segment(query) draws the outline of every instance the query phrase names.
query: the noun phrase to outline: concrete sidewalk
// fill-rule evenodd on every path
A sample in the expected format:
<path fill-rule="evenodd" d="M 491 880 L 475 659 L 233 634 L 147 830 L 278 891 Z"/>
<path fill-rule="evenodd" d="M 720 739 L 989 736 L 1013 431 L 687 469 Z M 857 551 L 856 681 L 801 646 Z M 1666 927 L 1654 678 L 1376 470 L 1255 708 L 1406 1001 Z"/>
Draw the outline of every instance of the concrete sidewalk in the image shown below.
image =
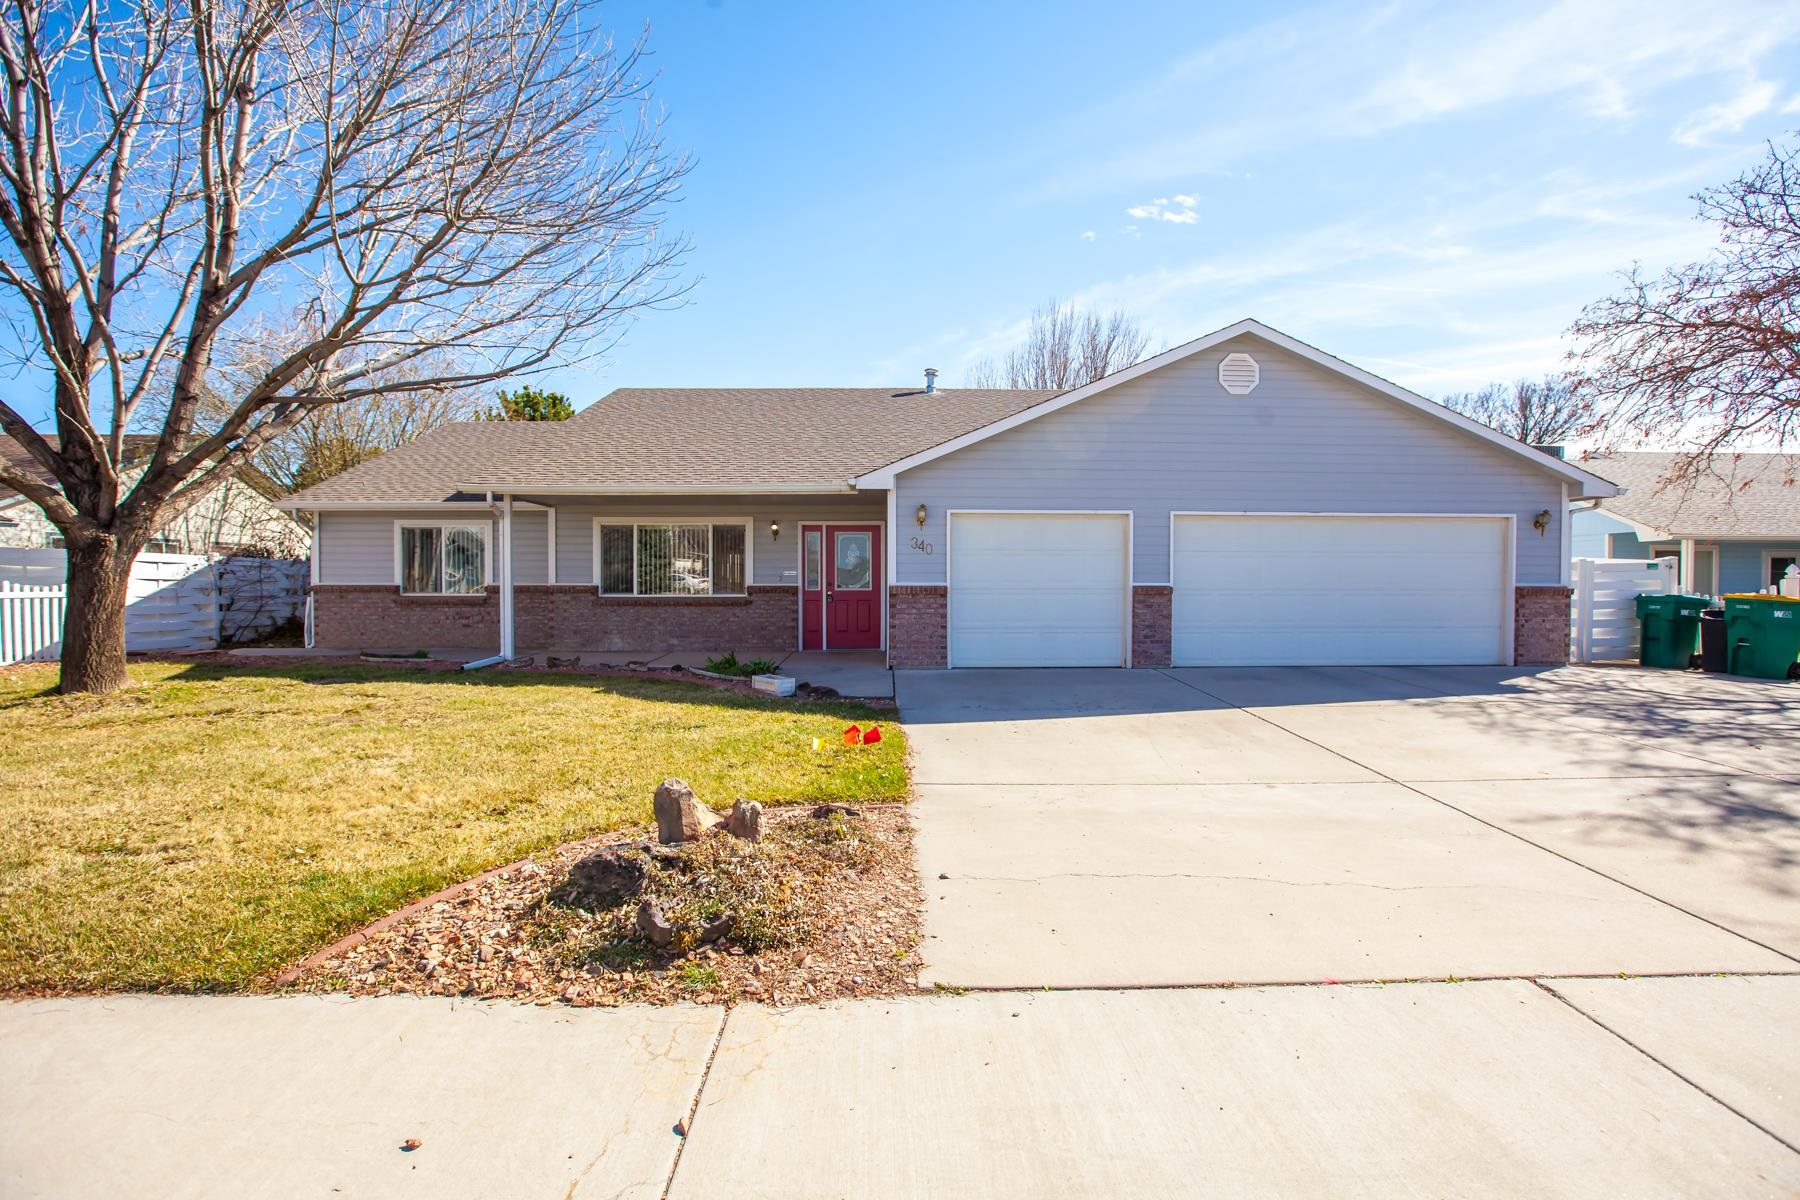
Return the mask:
<path fill-rule="evenodd" d="M 416 999 L 118 997 L 0 1004 L 0 1194 L 11 1200 L 117 1197 L 677 1197 L 1095 1197 L 1183 1194 L 1284 1197 L 1787 1196 L 1800 1189 L 1800 1110 L 1791 1081 L 1800 1077 L 1800 979 L 1756 977 L 1533 982 L 936 996 L 802 1008 L 576 1010 Z"/>

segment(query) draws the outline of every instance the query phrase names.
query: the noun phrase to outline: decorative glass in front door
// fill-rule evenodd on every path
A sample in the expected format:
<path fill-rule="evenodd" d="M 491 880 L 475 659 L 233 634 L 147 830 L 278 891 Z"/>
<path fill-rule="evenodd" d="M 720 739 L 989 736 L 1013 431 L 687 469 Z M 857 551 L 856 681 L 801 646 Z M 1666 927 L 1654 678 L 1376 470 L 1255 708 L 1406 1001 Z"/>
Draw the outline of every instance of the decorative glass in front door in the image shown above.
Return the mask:
<path fill-rule="evenodd" d="M 834 586 L 835 590 L 859 591 L 868 590 L 872 583 L 871 536 L 865 532 L 838 533 L 834 540 Z"/>

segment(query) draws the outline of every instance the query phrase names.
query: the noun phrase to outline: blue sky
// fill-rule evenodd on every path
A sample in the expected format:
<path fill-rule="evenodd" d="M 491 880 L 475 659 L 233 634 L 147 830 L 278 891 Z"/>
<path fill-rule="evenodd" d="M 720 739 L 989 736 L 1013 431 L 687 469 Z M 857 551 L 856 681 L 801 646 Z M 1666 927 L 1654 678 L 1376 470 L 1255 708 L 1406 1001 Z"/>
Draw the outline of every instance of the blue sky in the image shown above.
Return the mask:
<path fill-rule="evenodd" d="M 1052 297 L 1131 312 L 1160 347 L 1251 315 L 1429 395 L 1558 367 L 1568 323 L 1633 260 L 1655 267 L 1703 255 L 1711 241 L 1688 196 L 1759 159 L 1763 140 L 1800 127 L 1800 4 L 1718 0 L 1597 0 L 1593 3 L 1288 7 L 1151 2 L 891 5 L 624 0 L 605 9 L 621 34 L 649 24 L 669 138 L 697 163 L 670 223 L 693 238 L 688 302 L 641 318 L 604 362 L 552 376 L 581 404 L 618 385 L 913 384 L 930 365 L 953 387 L 972 362 L 1011 346 L 1034 305 Z"/>

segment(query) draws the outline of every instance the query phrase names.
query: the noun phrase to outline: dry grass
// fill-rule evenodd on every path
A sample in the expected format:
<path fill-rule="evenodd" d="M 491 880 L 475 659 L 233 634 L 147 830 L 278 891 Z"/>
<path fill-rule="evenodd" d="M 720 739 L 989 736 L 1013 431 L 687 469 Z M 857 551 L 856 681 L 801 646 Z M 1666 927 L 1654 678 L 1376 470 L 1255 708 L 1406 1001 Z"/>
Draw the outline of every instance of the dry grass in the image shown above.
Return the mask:
<path fill-rule="evenodd" d="M 856 703 L 786 703 L 674 681 L 524 673 L 440 674 L 417 669 L 324 664 L 255 668 L 152 662 L 132 665 L 133 689 L 102 699 L 56 696 L 54 667 L 0 670 L 0 990 L 231 989 L 254 983 L 323 944 L 439 887 L 549 847 L 646 821 L 655 784 L 678 775 L 714 805 L 740 796 L 772 803 L 898 799 L 906 794 L 903 741 L 897 727 L 876 747 L 845 747 L 837 736 L 846 723 L 892 719 Z"/>

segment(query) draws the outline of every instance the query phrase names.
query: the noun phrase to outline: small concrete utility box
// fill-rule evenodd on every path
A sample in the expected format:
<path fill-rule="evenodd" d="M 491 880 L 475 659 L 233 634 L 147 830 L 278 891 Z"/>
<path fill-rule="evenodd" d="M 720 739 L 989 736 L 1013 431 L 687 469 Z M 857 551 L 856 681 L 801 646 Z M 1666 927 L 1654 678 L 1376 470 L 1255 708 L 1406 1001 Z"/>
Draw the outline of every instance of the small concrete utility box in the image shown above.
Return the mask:
<path fill-rule="evenodd" d="M 780 697 L 789 697 L 795 694 L 796 682 L 794 678 L 775 674 L 759 674 L 751 677 L 753 689 Z"/>

